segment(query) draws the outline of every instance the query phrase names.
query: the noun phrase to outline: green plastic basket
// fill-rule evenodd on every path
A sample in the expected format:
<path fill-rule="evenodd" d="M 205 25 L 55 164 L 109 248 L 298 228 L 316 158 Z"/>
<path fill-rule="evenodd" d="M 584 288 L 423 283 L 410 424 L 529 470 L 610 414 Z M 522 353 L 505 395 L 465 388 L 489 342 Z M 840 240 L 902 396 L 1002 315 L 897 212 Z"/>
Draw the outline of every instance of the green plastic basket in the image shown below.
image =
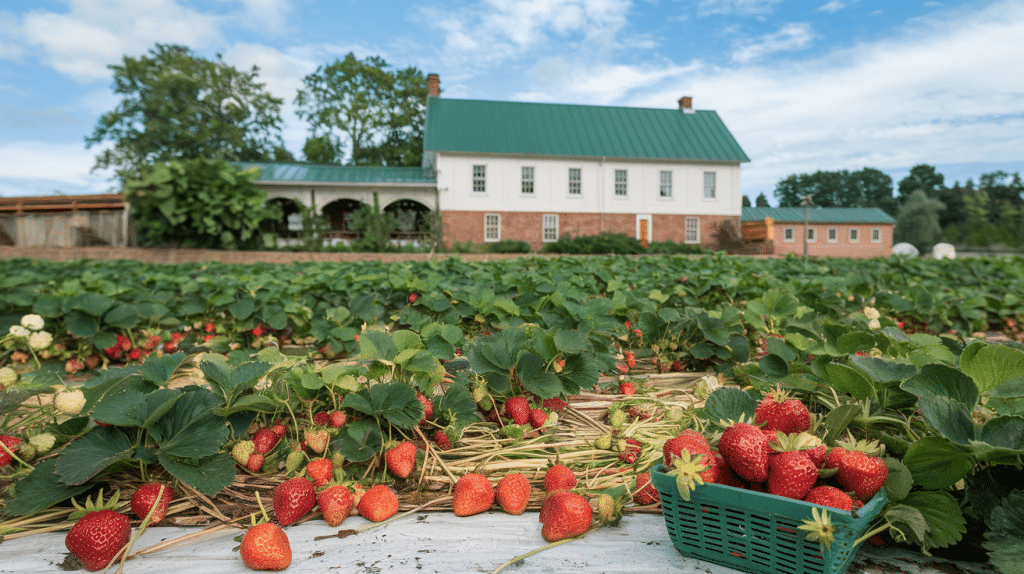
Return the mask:
<path fill-rule="evenodd" d="M 659 494 L 668 533 L 676 549 L 684 555 L 743 571 L 761 574 L 840 574 L 846 570 L 856 553 L 855 541 L 866 532 L 872 519 L 880 512 L 886 501 L 884 488 L 855 513 L 833 509 L 826 509 L 836 530 L 835 540 L 825 552 L 818 542 L 805 540 L 807 532 L 798 529 L 804 520 L 812 517 L 812 509 L 822 507 L 801 501 L 745 489 L 710 483 L 697 487 L 691 494 L 690 501 L 685 501 L 679 496 L 674 477 L 666 474 L 664 465 L 659 464 L 650 471 L 652 481 Z"/>

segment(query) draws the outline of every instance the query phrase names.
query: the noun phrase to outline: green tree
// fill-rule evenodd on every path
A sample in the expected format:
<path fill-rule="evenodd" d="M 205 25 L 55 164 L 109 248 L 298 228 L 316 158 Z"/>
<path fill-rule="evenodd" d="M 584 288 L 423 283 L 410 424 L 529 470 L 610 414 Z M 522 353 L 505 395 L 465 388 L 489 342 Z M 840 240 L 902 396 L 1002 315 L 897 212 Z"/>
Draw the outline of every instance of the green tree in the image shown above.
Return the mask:
<path fill-rule="evenodd" d="M 944 207 L 938 199 L 929 198 L 925 192 L 921 190 L 914 191 L 897 212 L 894 234 L 894 242 L 906 242 L 916 246 L 922 253 L 929 252 L 942 235 L 942 231 L 938 221 L 938 212 Z"/>
<path fill-rule="evenodd" d="M 157 44 L 149 53 L 138 58 L 124 56 L 122 64 L 109 66 L 113 73 L 113 91 L 123 97 L 115 109 L 102 115 L 91 135 L 85 138 L 87 148 L 109 140 L 114 145 L 99 154 L 94 169 L 115 168 L 123 180 L 137 175 L 142 166 L 164 160 L 188 160 L 205 157 L 239 161 L 288 160 L 292 155 L 284 149 L 280 134 L 282 122 L 280 111 L 282 100 L 272 97 L 257 80 L 258 68 L 254 66 L 249 72 L 239 71 L 223 62 L 220 55 L 212 61 L 197 56 L 186 46 Z"/>
<path fill-rule="evenodd" d="M 338 163 L 340 159 L 338 153 L 338 144 L 334 142 L 329 134 L 319 136 L 311 136 L 307 138 L 303 148 L 303 154 L 307 162 L 318 163 Z"/>
<path fill-rule="evenodd" d="M 741 203 L 741 207 L 751 207 L 751 202 L 748 196 L 744 195 L 743 194 Z"/>
<path fill-rule="evenodd" d="M 414 67 L 394 71 L 383 58 L 372 56 L 361 61 L 350 52 L 345 58 L 323 66 L 304 78 L 304 88 L 299 90 L 295 101 L 298 115 L 309 122 L 314 137 L 326 137 L 335 150 L 337 157 L 344 157 L 343 148 L 347 148 L 350 163 L 366 165 L 420 165 L 422 154 L 422 136 L 425 123 L 427 88 L 425 75 Z"/>
<path fill-rule="evenodd" d="M 269 247 L 274 240 L 270 233 L 260 232 L 282 216 L 276 206 L 268 206 L 266 193 L 254 183 L 259 177 L 259 169 L 243 170 L 220 159 L 200 158 L 181 161 L 175 160 L 158 162 L 139 167 L 134 176 L 125 181 L 124 188 L 141 245 L 145 247 L 176 245 L 193 248 L 243 249 Z"/>
<path fill-rule="evenodd" d="M 398 229 L 398 225 L 393 215 L 381 211 L 379 201 L 378 194 L 374 193 L 373 205 L 363 204 L 353 214 L 351 228 L 361 233 L 361 237 L 352 244 L 353 251 L 384 252 L 389 245 L 391 233 Z"/>
<path fill-rule="evenodd" d="M 944 182 L 944 176 L 936 171 L 936 167 L 925 164 L 920 164 L 911 168 L 909 174 L 901 180 L 898 185 L 898 198 L 900 203 L 904 203 L 916 190 L 923 190 L 928 197 L 939 198 L 941 191 L 945 187 Z"/>
<path fill-rule="evenodd" d="M 755 203 L 756 207 L 770 207 L 769 202 L 763 191 L 755 198 Z"/>
<path fill-rule="evenodd" d="M 810 174 L 794 174 L 780 181 L 773 192 L 781 207 L 800 207 L 803 196 L 810 195 L 815 206 L 823 207 L 879 207 L 893 213 L 896 207 L 893 197 L 893 183 L 890 176 L 874 168 L 865 168 L 854 173 L 844 170 L 832 172 L 820 171 Z"/>

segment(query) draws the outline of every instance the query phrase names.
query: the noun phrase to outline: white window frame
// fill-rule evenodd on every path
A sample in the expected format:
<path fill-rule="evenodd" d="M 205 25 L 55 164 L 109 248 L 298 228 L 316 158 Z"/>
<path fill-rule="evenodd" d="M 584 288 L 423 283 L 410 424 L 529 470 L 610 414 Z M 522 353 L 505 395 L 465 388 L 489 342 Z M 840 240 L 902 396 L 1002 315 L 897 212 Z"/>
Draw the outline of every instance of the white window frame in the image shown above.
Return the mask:
<path fill-rule="evenodd" d="M 794 228 L 790 227 L 784 227 L 783 230 L 783 242 L 795 242 L 795 232 Z"/>
<path fill-rule="evenodd" d="M 871 243 L 877 243 L 881 242 L 881 228 L 871 228 Z"/>
<path fill-rule="evenodd" d="M 486 193 L 486 165 L 472 165 L 472 189 L 474 193 Z"/>
<path fill-rule="evenodd" d="M 827 242 L 834 243 L 838 241 L 838 232 L 836 228 L 828 228 L 827 233 Z"/>
<path fill-rule="evenodd" d="M 498 242 L 501 238 L 501 213 L 484 213 L 484 242 Z"/>
<path fill-rule="evenodd" d="M 855 227 L 854 228 L 850 228 L 849 233 L 849 242 L 854 243 L 859 243 L 859 229 Z"/>
<path fill-rule="evenodd" d="M 616 169 L 614 172 L 615 183 L 614 184 L 614 196 L 616 197 L 623 198 L 628 197 L 628 173 L 626 169 Z"/>
<path fill-rule="evenodd" d="M 672 197 L 672 172 L 667 170 L 662 170 L 660 173 L 660 198 L 671 199 Z"/>
<path fill-rule="evenodd" d="M 544 214 L 542 220 L 542 242 L 554 242 L 558 240 L 559 232 L 559 218 L 558 214 Z"/>
<path fill-rule="evenodd" d="M 580 196 L 582 193 L 582 168 L 568 168 L 568 194 L 571 196 Z"/>
<path fill-rule="evenodd" d="M 704 172 L 704 194 L 703 196 L 705 200 L 711 200 L 716 199 L 716 172 Z"/>
<path fill-rule="evenodd" d="M 700 244 L 700 219 L 697 217 L 687 217 L 685 220 L 685 230 L 684 243 L 691 244 Z"/>
<path fill-rule="evenodd" d="M 527 195 L 534 195 L 535 168 L 531 166 L 523 166 L 521 169 L 521 193 Z"/>
<path fill-rule="evenodd" d="M 807 239 L 806 237 L 807 242 L 812 243 L 816 242 L 816 228 L 810 225 L 807 229 Z"/>

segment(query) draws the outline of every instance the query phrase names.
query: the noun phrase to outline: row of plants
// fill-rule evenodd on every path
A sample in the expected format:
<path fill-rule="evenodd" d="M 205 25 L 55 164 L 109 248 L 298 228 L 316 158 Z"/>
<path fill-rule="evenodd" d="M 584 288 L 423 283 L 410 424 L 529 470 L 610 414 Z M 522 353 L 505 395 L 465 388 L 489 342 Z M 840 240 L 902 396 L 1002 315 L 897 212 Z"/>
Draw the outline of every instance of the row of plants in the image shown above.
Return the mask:
<path fill-rule="evenodd" d="M 332 480 L 363 489 L 382 482 L 404 491 L 421 491 L 477 471 L 494 482 L 516 468 L 532 478 L 555 463 L 568 465 L 589 497 L 613 496 L 617 510 L 650 504 L 643 477 L 662 457 L 664 444 L 687 429 L 697 429 L 715 446 L 730 421 L 753 420 L 758 405 L 780 386 L 806 404 L 817 435 L 828 448 L 868 444 L 885 457 L 887 502 L 872 524 L 872 533 L 928 553 L 971 546 L 1011 573 L 1024 510 L 1020 489 L 1024 451 L 1024 352 L 1020 343 L 972 341 L 978 331 L 999 331 L 1016 339 L 1023 299 L 1020 261 L 855 261 L 751 260 L 710 256 L 699 259 L 669 257 L 540 259 L 473 264 L 456 260 L 402 264 L 344 264 L 147 266 L 133 262 L 60 264 L 28 260 L 4 262 L 6 332 L 0 368 L 5 369 L 2 434 L 22 437 L 5 477 L 14 484 L 3 502 L 5 514 L 64 519 L 52 510 L 103 485 L 163 480 L 206 496 L 222 495 L 243 476 L 299 476 L 316 459 L 332 460 Z M 710 372 L 681 400 L 641 375 L 667 371 Z M 418 444 L 413 473 L 396 477 L 388 454 L 404 441 Z M 274 445 L 256 452 L 256 435 L 282 426 Z M 55 391 L 58 399 L 77 392 L 73 409 L 64 400 L 25 402 Z M 510 402 L 527 404 L 525 418 Z"/>

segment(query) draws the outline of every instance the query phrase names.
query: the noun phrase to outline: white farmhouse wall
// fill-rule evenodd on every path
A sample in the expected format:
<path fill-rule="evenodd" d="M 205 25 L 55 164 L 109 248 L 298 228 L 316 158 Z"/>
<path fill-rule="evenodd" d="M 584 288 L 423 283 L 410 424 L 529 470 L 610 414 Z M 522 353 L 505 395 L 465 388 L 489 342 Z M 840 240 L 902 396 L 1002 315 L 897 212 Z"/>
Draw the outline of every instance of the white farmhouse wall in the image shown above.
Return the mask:
<path fill-rule="evenodd" d="M 548 212 L 560 213 L 669 214 L 739 216 L 742 210 L 739 163 L 658 162 L 654 161 L 602 160 L 591 158 L 545 158 L 526 156 L 455 155 L 438 152 L 436 167 L 441 211 Z M 486 165 L 486 192 L 473 192 L 473 165 Z M 534 192 L 530 194 L 521 193 L 522 167 L 534 167 Z M 578 195 L 569 194 L 569 168 L 581 168 L 582 192 Z M 672 171 L 672 198 L 660 198 L 660 171 Z M 627 197 L 615 196 L 615 170 L 627 170 Z M 704 172 L 716 173 L 716 198 L 704 199 Z"/>

